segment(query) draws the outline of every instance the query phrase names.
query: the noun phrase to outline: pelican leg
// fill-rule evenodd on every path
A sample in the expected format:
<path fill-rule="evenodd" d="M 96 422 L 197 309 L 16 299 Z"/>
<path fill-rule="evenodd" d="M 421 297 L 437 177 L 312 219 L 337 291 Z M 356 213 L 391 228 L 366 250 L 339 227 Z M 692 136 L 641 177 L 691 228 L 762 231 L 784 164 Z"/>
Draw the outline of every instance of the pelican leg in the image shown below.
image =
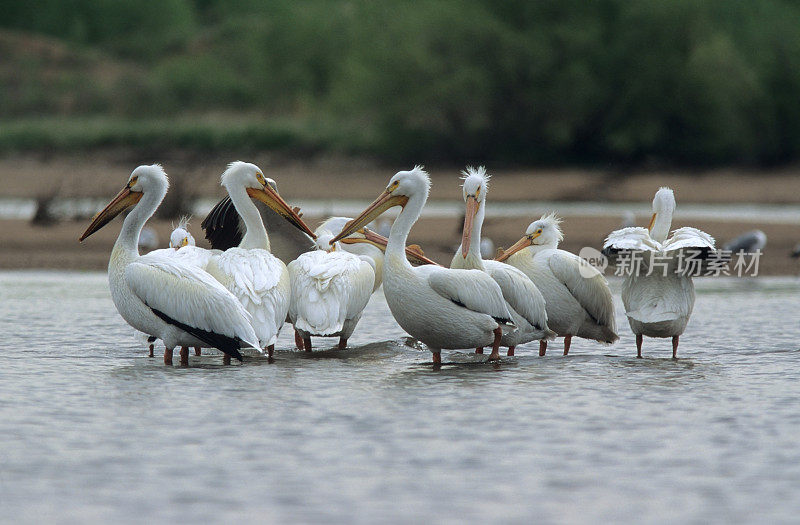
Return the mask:
<path fill-rule="evenodd" d="M 303 338 L 303 347 L 306 352 L 312 352 L 312 345 L 311 341 L 310 336 L 306 338 Z"/>
<path fill-rule="evenodd" d="M 673 359 L 677 359 L 677 352 L 679 340 L 679 336 L 673 336 L 672 341 L 672 347 L 673 353 L 672 355 Z"/>
<path fill-rule="evenodd" d="M 224 354 L 223 357 L 223 364 L 226 365 L 230 365 L 231 363 L 231 356 L 227 354 Z"/>
<path fill-rule="evenodd" d="M 477 347 L 475 351 L 476 354 L 483 354 L 484 352 L 484 348 L 482 347 Z"/>
<path fill-rule="evenodd" d="M 641 350 L 643 341 L 643 335 L 641 334 L 636 334 L 637 359 L 638 358 L 642 358 Z"/>
<path fill-rule="evenodd" d="M 167 348 L 165 345 L 164 360 L 164 364 L 167 365 L 172 365 L 173 363 L 173 349 L 171 348 Z"/>
<path fill-rule="evenodd" d="M 274 351 L 274 344 L 266 347 L 266 349 L 265 349 L 269 358 L 273 357 Z"/>
<path fill-rule="evenodd" d="M 194 347 L 195 351 L 195 356 L 201 356 L 201 347 Z"/>
<path fill-rule="evenodd" d="M 564 350 L 563 355 L 567 357 L 570 348 L 572 335 L 566 335 L 564 339 Z"/>
<path fill-rule="evenodd" d="M 495 361 L 500 359 L 499 350 L 500 342 L 502 335 L 502 329 L 498 326 L 494 331 L 495 338 L 492 347 L 492 352 L 489 357 L 489 361 Z"/>
<path fill-rule="evenodd" d="M 295 329 L 294 332 L 295 344 L 297 348 L 297 349 L 302 350 L 304 349 L 304 344 L 303 339 L 297 329 Z"/>
<path fill-rule="evenodd" d="M 547 347 L 547 341 L 545 340 L 540 340 L 539 351 L 539 356 L 545 356 Z"/>
<path fill-rule="evenodd" d="M 185 346 L 182 346 L 180 350 L 180 365 L 183 366 L 188 366 L 189 362 L 189 347 Z"/>
<path fill-rule="evenodd" d="M 440 368 L 442 364 L 441 357 L 441 352 L 439 351 L 437 352 L 433 352 L 432 355 L 434 369 Z"/>
<path fill-rule="evenodd" d="M 508 347 L 507 356 L 514 356 L 515 354 L 515 346 L 513 345 Z"/>
<path fill-rule="evenodd" d="M 149 336 L 147 340 L 149 344 L 149 357 L 152 358 L 154 357 L 154 344 L 157 338 L 153 336 Z"/>
<path fill-rule="evenodd" d="M 338 344 L 338 348 L 339 350 L 343 350 L 347 348 L 347 339 L 340 337 Z"/>

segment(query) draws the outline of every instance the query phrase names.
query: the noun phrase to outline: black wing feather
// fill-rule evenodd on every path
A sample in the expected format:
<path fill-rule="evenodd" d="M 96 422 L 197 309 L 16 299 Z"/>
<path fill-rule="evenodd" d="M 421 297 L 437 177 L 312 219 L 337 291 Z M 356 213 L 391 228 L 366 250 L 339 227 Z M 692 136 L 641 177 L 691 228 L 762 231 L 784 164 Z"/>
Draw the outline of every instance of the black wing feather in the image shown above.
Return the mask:
<path fill-rule="evenodd" d="M 204 342 L 218 349 L 224 353 L 241 361 L 244 359 L 239 351 L 242 342 L 239 338 L 235 338 L 212 332 L 207 331 L 181 323 L 160 311 L 148 305 L 155 315 L 167 323 L 177 327 Z"/>

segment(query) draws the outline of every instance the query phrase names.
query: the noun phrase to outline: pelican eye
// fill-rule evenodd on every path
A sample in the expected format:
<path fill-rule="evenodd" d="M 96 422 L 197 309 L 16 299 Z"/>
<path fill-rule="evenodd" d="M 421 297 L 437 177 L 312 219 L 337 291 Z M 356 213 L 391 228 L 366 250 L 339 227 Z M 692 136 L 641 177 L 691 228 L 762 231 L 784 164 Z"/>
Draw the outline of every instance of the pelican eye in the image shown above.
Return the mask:
<path fill-rule="evenodd" d="M 128 184 L 128 188 L 132 188 L 138 181 L 138 176 L 134 176 L 130 178 Z"/>
<path fill-rule="evenodd" d="M 387 191 L 391 192 L 395 190 L 399 185 L 399 181 L 394 181 L 388 186 Z"/>
<path fill-rule="evenodd" d="M 257 180 L 261 185 L 266 186 L 266 181 L 262 173 L 261 172 L 257 172 L 256 175 Z"/>

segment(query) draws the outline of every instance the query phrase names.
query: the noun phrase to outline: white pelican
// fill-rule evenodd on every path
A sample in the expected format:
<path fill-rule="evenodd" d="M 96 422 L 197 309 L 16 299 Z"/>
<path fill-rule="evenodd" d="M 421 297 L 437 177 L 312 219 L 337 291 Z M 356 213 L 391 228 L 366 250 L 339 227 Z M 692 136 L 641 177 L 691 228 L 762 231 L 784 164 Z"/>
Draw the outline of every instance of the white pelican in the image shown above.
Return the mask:
<path fill-rule="evenodd" d="M 212 346 L 231 356 L 241 360 L 240 346 L 257 346 L 258 340 L 250 321 L 251 316 L 233 295 L 208 273 L 198 267 L 183 263 L 179 259 L 156 253 L 140 256 L 137 248 L 139 235 L 145 222 L 151 217 L 165 196 L 169 185 L 167 177 L 160 165 L 139 166 L 131 174 L 126 185 L 96 217 L 78 240 L 82 241 L 105 225 L 127 208 L 135 206 L 125 219 L 109 260 L 109 281 L 112 298 L 121 316 L 135 329 L 162 340 L 170 353 L 177 346 Z"/>
<path fill-rule="evenodd" d="M 441 365 L 441 350 L 473 348 L 492 345 L 491 360 L 499 359 L 499 348 L 503 324 L 513 324 L 498 284 L 486 274 L 478 270 L 450 269 L 432 265 L 413 267 L 406 258 L 405 245 L 410 230 L 419 217 L 428 197 L 430 182 L 428 174 L 418 165 L 412 171 L 400 171 L 392 177 L 385 191 L 365 210 L 330 241 L 335 242 L 349 235 L 370 222 L 390 207 L 401 206 L 402 210 L 392 225 L 385 256 L 383 274 L 384 293 L 389 307 L 398 324 L 407 332 L 427 345 L 433 354 L 433 361 L 436 366 Z"/>
<path fill-rule="evenodd" d="M 280 330 L 286 320 L 290 302 L 290 279 L 286 264 L 270 253 L 270 242 L 259 212 L 251 197 L 259 199 L 291 223 L 313 237 L 313 233 L 297 214 L 278 194 L 265 178 L 261 170 L 253 164 L 238 161 L 230 164 L 221 177 L 221 184 L 225 187 L 236 210 L 244 224 L 245 230 L 239 245 L 211 257 L 205 269 L 235 295 L 250 314 L 260 345 L 271 356 Z"/>
<path fill-rule="evenodd" d="M 328 244 L 335 235 L 323 225 L 316 230 L 318 249 L 302 254 L 288 265 L 291 282 L 291 299 L 289 311 L 289 319 L 303 343 L 303 348 L 308 352 L 312 351 L 311 336 L 339 337 L 338 349 L 345 349 L 349 338 L 353 332 L 374 289 L 377 271 L 375 259 L 368 256 L 359 256 L 343 250 L 340 243 Z"/>
<path fill-rule="evenodd" d="M 618 339 L 615 326 L 613 299 L 606 280 L 597 270 L 586 264 L 577 255 L 557 248 L 563 237 L 559 219 L 553 214 L 543 216 L 529 225 L 524 236 L 496 259 L 519 269 L 529 277 L 544 296 L 549 328 L 564 337 L 564 355 L 568 355 L 572 337 L 576 336 L 611 344 Z M 546 354 L 547 341 L 541 340 L 539 355 Z"/>
<path fill-rule="evenodd" d="M 344 349 L 361 316 L 371 294 L 380 287 L 387 239 L 366 228 L 362 228 L 332 245 L 328 242 L 353 219 L 346 217 L 330 217 L 315 230 L 317 237 L 317 250 L 305 253 L 288 265 L 292 286 L 292 296 L 289 313 L 290 322 L 295 326 L 297 347 L 308 351 L 312 351 L 310 335 L 339 336 L 339 349 Z M 436 264 L 423 254 L 417 246 L 406 247 L 406 254 L 414 264 Z"/>
<path fill-rule="evenodd" d="M 191 264 L 204 268 L 211 255 L 207 250 L 196 248 L 196 243 L 194 238 L 189 231 L 189 216 L 184 216 L 179 219 L 178 224 L 170 234 L 169 249 L 157 250 L 167 256 L 174 255 Z M 188 349 L 181 348 L 180 356 L 182 365 L 188 365 Z M 148 340 L 149 344 L 149 357 L 153 357 L 154 345 L 156 338 L 151 336 Z M 172 364 L 172 352 L 170 351 L 168 356 L 165 352 L 165 364 Z M 201 355 L 201 347 L 194 347 L 196 357 Z"/>
<path fill-rule="evenodd" d="M 644 335 L 651 337 L 672 337 L 673 358 L 677 357 L 679 338 L 687 325 L 695 300 L 694 286 L 690 275 L 679 269 L 683 250 L 699 252 L 703 257 L 714 250 L 714 239 L 706 233 L 691 227 L 676 228 L 671 238 L 667 238 L 676 204 L 673 191 L 665 187 L 657 191 L 653 200 L 653 215 L 647 228 L 637 227 L 624 228 L 610 233 L 604 244 L 604 252 L 609 253 L 623 251 L 634 257 L 641 256 L 641 267 L 632 266 L 622 285 L 622 298 L 630 326 L 636 337 L 637 357 L 642 358 L 641 349 Z"/>
<path fill-rule="evenodd" d="M 492 260 L 483 260 L 480 246 L 482 225 L 484 220 L 489 176 L 482 166 L 476 169 L 469 167 L 463 172 L 464 178 L 462 191 L 466 206 L 462 242 L 452 260 L 450 268 L 475 269 L 484 271 L 492 277 L 500 287 L 517 330 L 503 334 L 501 345 L 508 347 L 508 355 L 513 357 L 515 346 L 534 340 L 551 339 L 557 335 L 548 328 L 545 300 L 541 293 L 530 279 L 521 271 L 508 264 Z M 476 353 L 483 353 L 483 348 L 477 348 Z"/>

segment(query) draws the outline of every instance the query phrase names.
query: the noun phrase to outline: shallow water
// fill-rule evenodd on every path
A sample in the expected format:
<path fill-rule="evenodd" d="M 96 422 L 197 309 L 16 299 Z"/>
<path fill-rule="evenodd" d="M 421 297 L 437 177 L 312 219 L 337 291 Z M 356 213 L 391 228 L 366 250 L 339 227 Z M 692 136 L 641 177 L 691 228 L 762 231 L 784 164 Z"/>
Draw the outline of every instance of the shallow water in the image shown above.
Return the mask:
<path fill-rule="evenodd" d="M 391 318 L 382 295 L 375 295 L 351 341 L 352 349 L 305 354 L 292 350 L 291 329 L 284 329 L 273 365 L 258 356 L 226 368 L 218 355 L 190 356 L 190 367 L 164 366 L 160 358 L 148 359 L 145 345 L 114 311 L 104 274 L 5 272 L 0 273 L 0 436 L 0 521 L 19 522 L 187 522 L 480 522 L 791 522 L 800 510 L 800 283 L 797 279 L 699 280 L 696 309 L 673 362 L 669 340 L 645 339 L 644 359 L 636 360 L 633 337 L 618 303 L 621 340 L 611 347 L 575 340 L 568 358 L 560 355 L 558 342 L 540 359 L 533 344 L 525 345 L 498 365 L 484 364 L 467 352 L 444 352 L 445 367 L 432 371 L 429 353 L 412 345 Z M 318 341 L 318 348 L 332 348 L 333 339 Z"/>

